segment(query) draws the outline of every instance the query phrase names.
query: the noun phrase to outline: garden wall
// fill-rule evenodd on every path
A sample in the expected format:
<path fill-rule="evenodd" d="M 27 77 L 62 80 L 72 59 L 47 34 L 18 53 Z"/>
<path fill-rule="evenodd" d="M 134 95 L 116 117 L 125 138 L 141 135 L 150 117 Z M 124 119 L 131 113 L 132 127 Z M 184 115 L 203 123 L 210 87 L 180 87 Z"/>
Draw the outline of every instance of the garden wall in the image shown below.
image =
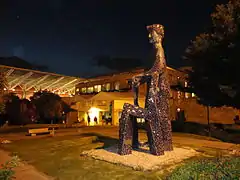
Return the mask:
<path fill-rule="evenodd" d="M 207 107 L 201 105 L 196 102 L 196 99 L 192 98 L 191 99 L 181 100 L 177 100 L 171 101 L 171 116 L 175 116 L 173 115 L 177 113 L 176 112 L 177 108 L 184 110 L 186 119 L 186 121 L 191 122 L 195 122 L 203 124 L 207 124 Z M 236 109 L 235 109 L 228 107 L 222 107 L 220 108 L 209 108 L 210 116 L 210 123 L 232 124 L 234 123 L 233 119 L 235 115 L 239 115 L 239 111 Z"/>

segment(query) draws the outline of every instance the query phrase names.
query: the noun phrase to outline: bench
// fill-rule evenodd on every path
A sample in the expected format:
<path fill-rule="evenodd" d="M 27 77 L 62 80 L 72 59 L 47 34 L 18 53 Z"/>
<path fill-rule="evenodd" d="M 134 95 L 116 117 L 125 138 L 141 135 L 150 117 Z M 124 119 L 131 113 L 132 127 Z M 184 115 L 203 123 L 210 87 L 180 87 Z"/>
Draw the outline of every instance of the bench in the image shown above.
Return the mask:
<path fill-rule="evenodd" d="M 52 124 L 48 126 L 49 130 L 55 130 L 60 128 L 61 127 L 57 124 Z"/>
<path fill-rule="evenodd" d="M 28 130 L 28 134 L 32 136 L 36 136 L 38 134 L 50 134 L 49 128 L 38 128 L 36 129 L 30 129 Z"/>

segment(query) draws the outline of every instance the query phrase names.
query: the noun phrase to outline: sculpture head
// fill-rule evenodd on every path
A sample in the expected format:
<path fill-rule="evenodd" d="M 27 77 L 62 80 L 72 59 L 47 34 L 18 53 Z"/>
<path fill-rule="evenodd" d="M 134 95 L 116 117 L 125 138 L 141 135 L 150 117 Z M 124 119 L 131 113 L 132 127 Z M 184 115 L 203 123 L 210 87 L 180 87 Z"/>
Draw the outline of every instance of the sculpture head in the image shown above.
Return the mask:
<path fill-rule="evenodd" d="M 155 24 L 147 26 L 147 29 L 149 33 L 149 39 L 150 43 L 154 43 L 153 44 L 157 43 L 161 43 L 162 40 L 164 36 L 164 27 L 162 25 L 158 24 Z"/>

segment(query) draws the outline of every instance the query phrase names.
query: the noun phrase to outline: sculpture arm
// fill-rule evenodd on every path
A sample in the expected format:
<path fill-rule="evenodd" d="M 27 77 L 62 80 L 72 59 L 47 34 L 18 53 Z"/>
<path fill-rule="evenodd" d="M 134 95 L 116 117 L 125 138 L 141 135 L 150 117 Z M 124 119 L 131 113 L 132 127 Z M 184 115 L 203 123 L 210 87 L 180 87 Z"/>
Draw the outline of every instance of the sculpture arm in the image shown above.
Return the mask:
<path fill-rule="evenodd" d="M 139 85 L 140 85 L 147 82 L 151 77 L 151 75 L 150 74 L 142 73 L 134 76 L 133 76 L 131 80 L 132 80 L 132 86 L 135 87 L 139 87 Z"/>

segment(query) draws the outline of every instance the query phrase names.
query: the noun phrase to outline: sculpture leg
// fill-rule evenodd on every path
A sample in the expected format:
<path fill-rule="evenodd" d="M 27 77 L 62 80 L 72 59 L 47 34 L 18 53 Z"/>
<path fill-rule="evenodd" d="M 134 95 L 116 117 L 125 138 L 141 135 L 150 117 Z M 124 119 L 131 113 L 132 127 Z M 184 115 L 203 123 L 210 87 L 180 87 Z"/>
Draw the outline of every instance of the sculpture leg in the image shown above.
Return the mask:
<path fill-rule="evenodd" d="M 169 115 L 169 106 L 168 101 L 166 101 L 162 100 L 161 103 L 161 110 L 160 114 L 161 118 L 161 123 L 163 136 L 164 144 L 164 150 L 167 151 L 171 151 L 173 150 L 172 141 L 172 132 L 171 121 Z"/>
<path fill-rule="evenodd" d="M 163 132 L 164 136 L 163 134 L 164 144 L 164 150 L 167 151 L 171 151 L 173 150 L 172 141 L 172 133 L 171 120 L 167 119 L 164 119 L 162 125 L 163 123 Z"/>
<path fill-rule="evenodd" d="M 138 117 L 143 118 L 146 114 L 146 110 L 137 106 L 132 105 L 127 103 L 125 103 L 123 107 L 123 109 L 119 124 L 119 143 L 118 152 L 120 155 L 124 155 L 131 154 L 132 148 L 132 143 L 133 127 L 132 120 L 131 122 L 130 116 Z"/>
<path fill-rule="evenodd" d="M 162 135 L 162 128 L 160 122 L 155 120 L 157 119 L 156 115 L 149 118 L 146 118 L 147 126 L 147 133 L 149 146 L 151 154 L 159 156 L 162 155 L 164 155 L 164 143 Z"/>

